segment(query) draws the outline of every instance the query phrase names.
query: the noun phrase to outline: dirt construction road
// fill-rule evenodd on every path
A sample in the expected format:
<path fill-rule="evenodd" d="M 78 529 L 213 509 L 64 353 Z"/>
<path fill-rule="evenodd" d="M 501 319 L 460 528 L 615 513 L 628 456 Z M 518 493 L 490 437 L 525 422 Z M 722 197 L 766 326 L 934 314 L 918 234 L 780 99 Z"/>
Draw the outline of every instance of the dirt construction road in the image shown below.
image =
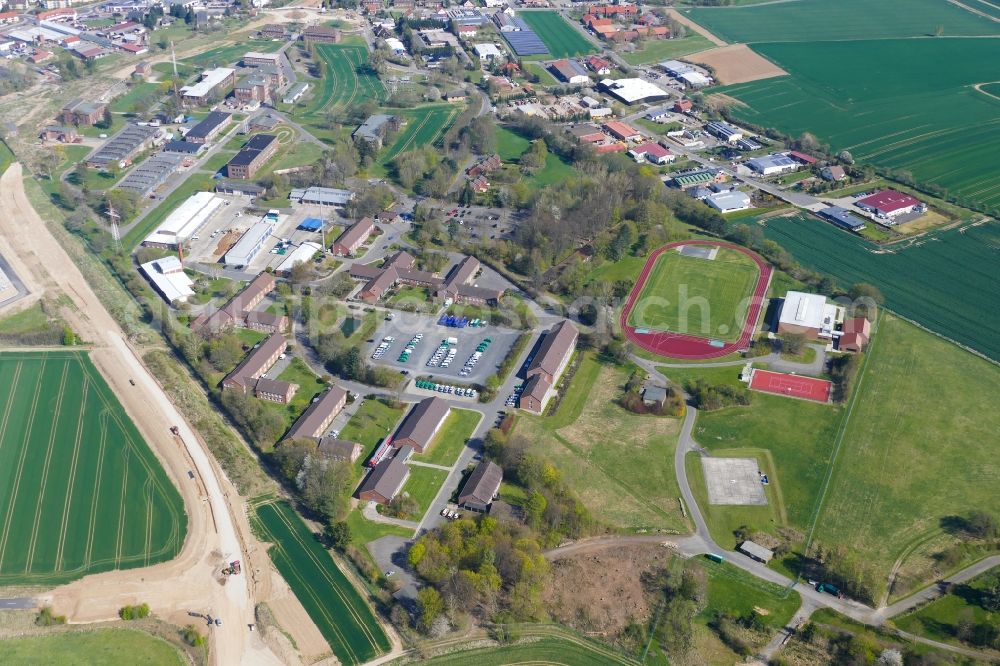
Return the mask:
<path fill-rule="evenodd" d="M 251 570 L 233 512 L 244 510 L 240 499 L 199 440 L 139 360 L 120 329 L 28 201 L 24 193 L 21 164 L 15 162 L 0 178 L 0 249 L 13 250 L 5 255 L 28 286 L 54 297 L 61 291 L 73 302 L 63 313 L 70 326 L 94 347 L 90 357 L 119 399 L 183 496 L 188 517 L 188 533 L 181 552 L 173 561 L 146 568 L 92 575 L 54 590 L 41 598 L 76 623 L 115 619 L 121 605 L 148 602 L 155 614 L 180 626 L 191 623 L 212 636 L 212 661 L 216 664 L 276 664 L 281 663 L 246 626 L 254 621 L 254 603 L 246 574 Z M 223 578 L 220 571 L 224 561 L 240 558 L 245 564 L 244 575 Z M 188 615 L 189 610 L 223 619 L 223 625 L 209 629 L 203 621 Z M 168 429 L 176 424 L 181 438 L 174 437 Z"/>

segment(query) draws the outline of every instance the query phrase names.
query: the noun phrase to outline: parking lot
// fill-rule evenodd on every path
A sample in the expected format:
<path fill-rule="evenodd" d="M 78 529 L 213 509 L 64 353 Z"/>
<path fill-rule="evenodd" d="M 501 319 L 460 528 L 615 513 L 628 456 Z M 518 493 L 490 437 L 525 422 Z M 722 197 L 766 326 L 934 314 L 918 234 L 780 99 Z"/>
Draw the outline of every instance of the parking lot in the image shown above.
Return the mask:
<path fill-rule="evenodd" d="M 384 322 L 365 349 L 368 361 L 419 376 L 429 376 L 446 383 L 464 384 L 483 383 L 496 369 L 509 352 L 520 333 L 516 330 L 493 326 L 456 328 L 437 325 L 438 317 L 408 314 L 390 322 Z M 383 351 L 377 354 L 380 345 Z M 407 347 L 413 347 L 408 354 Z"/>

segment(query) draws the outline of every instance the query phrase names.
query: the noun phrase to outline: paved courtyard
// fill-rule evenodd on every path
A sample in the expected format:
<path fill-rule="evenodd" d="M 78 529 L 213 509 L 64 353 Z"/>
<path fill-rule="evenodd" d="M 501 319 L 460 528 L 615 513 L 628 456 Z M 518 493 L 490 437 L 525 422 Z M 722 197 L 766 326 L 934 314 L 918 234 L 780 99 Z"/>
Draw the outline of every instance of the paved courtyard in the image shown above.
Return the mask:
<path fill-rule="evenodd" d="M 767 500 L 764 488 L 759 476 L 759 466 L 755 458 L 724 458 L 702 457 L 701 460 L 707 487 L 709 503 L 713 505 L 767 505 Z"/>

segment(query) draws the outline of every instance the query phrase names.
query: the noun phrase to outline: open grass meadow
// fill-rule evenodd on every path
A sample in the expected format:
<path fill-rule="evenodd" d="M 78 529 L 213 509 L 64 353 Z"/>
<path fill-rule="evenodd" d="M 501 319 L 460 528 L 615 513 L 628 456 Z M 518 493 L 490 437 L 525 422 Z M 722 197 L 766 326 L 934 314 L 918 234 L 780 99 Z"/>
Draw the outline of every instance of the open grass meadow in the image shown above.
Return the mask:
<path fill-rule="evenodd" d="M 86 355 L 70 352 L 0 353 L 0 584 L 54 584 L 73 580 L 89 573 L 144 566 L 169 560 L 179 552 L 185 536 L 187 520 L 181 498 L 112 393 Z"/>
<path fill-rule="evenodd" d="M 391 645 L 367 601 L 363 598 L 336 564 L 331 556 L 286 502 L 258 505 L 253 516 L 254 525 L 263 540 L 273 543 L 268 552 L 276 567 L 298 598 L 330 646 L 333 653 L 342 664 L 351 665 L 366 662 L 389 651 Z"/>
<path fill-rule="evenodd" d="M 587 40 L 575 27 L 571 25 L 558 13 L 554 11 L 525 11 L 518 14 L 532 29 L 546 46 L 553 57 L 560 58 L 599 52 L 598 48 Z"/>
<path fill-rule="evenodd" d="M 187 659 L 173 646 L 164 640 L 143 632 L 123 629 L 104 629 L 100 630 L 71 632 L 5 639 L 0 641 L 0 662 L 25 666 L 64 666 L 88 664 L 100 664 L 106 666 L 125 666 L 139 664 L 146 666 L 181 666 L 188 663 Z"/>
<path fill-rule="evenodd" d="M 443 426 L 434 439 L 426 453 L 417 455 L 415 459 L 421 462 L 450 466 L 454 463 L 465 446 L 465 442 L 469 439 L 482 418 L 482 414 L 476 411 L 460 409 L 452 409 Z"/>
<path fill-rule="evenodd" d="M 877 251 L 877 246 L 820 220 L 804 216 L 768 219 L 763 231 L 768 239 L 776 241 L 804 265 L 832 276 L 843 288 L 862 281 L 877 285 L 885 296 L 887 306 L 933 331 L 970 347 L 996 360 L 1000 360 L 1000 273 L 995 269 L 997 249 L 1000 245 L 1000 227 L 992 224 L 933 232 L 915 242 L 892 246 L 892 252 Z"/>
<path fill-rule="evenodd" d="M 985 624 L 1000 625 L 1000 612 L 986 610 L 978 599 L 979 593 L 988 590 L 1000 580 L 1000 569 L 994 568 L 964 584 L 955 587 L 951 592 L 912 612 L 893 619 L 893 624 L 903 630 L 936 640 L 954 644 L 960 644 L 956 637 L 959 632 L 958 626 L 961 621 L 968 619 L 977 624 Z"/>
<path fill-rule="evenodd" d="M 639 327 L 735 341 L 741 334 L 750 296 L 760 274 L 757 265 L 743 253 L 723 248 L 713 260 L 685 256 L 674 250 L 666 251 L 658 257 L 630 314 L 630 324 Z"/>
<path fill-rule="evenodd" d="M 181 59 L 180 62 L 202 68 L 220 67 L 230 65 L 240 60 L 245 53 L 252 51 L 267 53 L 275 53 L 283 46 L 283 42 L 268 40 L 253 40 L 241 41 L 236 43 L 210 49 L 196 55 Z"/>
<path fill-rule="evenodd" d="M 590 640 L 561 627 L 541 625 L 528 625 L 512 628 L 516 635 L 524 637 L 523 642 L 507 645 L 482 647 L 480 643 L 471 649 L 461 650 L 449 645 L 449 653 L 441 656 L 432 657 L 422 662 L 429 666 L 465 666 L 472 663 L 478 666 L 504 666 L 512 664 L 544 664 L 548 666 L 580 666 L 639 665 L 638 661 L 622 654 L 605 645 Z"/>
<path fill-rule="evenodd" d="M 760 617 L 766 625 L 777 630 L 784 627 L 801 605 L 801 598 L 797 592 L 757 578 L 731 564 L 714 562 L 700 556 L 697 561 L 708 573 L 708 604 L 700 616 L 707 621 L 713 619 L 715 613 L 721 612 L 742 617 L 750 616 L 756 608 L 768 611 Z"/>
<path fill-rule="evenodd" d="M 651 39 L 640 43 L 641 48 L 634 51 L 620 53 L 621 57 L 629 64 L 634 65 L 657 63 L 667 59 L 676 58 L 708 49 L 713 48 L 713 43 L 703 36 L 692 31 L 682 38 L 661 40 Z"/>
<path fill-rule="evenodd" d="M 322 77 L 319 82 L 315 82 L 312 100 L 302 111 L 294 114 L 304 120 L 319 119 L 329 110 L 342 109 L 352 105 L 360 104 L 369 99 L 380 101 L 386 98 L 386 89 L 374 71 L 368 66 L 368 50 L 363 46 L 335 44 L 318 44 L 315 51 L 322 62 Z"/>
<path fill-rule="evenodd" d="M 766 3 L 756 7 L 724 8 L 693 8 L 680 11 L 725 41 L 750 43 L 769 42 L 809 42 L 846 40 L 856 42 L 867 40 L 933 37 L 939 27 L 943 29 L 943 36 L 976 36 L 1000 34 L 1000 25 L 949 3 L 932 0 L 839 0 L 833 4 L 825 0 L 797 0 L 789 3 Z M 979 2 L 973 4 L 980 10 Z"/>
<path fill-rule="evenodd" d="M 603 523 L 630 531 L 663 529 L 684 531 L 689 528 L 679 509 L 679 493 L 673 463 L 673 457 L 679 431 L 678 419 L 629 413 L 615 403 L 629 375 L 623 368 L 600 363 L 593 355 L 585 354 L 579 360 L 580 365 L 570 384 L 562 389 L 563 396 L 555 414 L 541 417 L 520 414 L 513 433 L 528 438 L 539 455 L 554 464 L 594 517 Z"/>
<path fill-rule="evenodd" d="M 110 111 L 117 113 L 128 113 L 133 111 L 133 105 L 140 100 L 147 97 L 155 95 L 161 88 L 161 84 L 152 82 L 143 82 L 131 86 L 125 94 L 114 99 L 110 105 Z"/>
<path fill-rule="evenodd" d="M 846 544 L 884 580 L 897 559 L 918 545 L 948 542 L 943 525 L 949 516 L 967 515 L 973 508 L 1000 515 L 1000 459 L 996 454 L 997 433 L 1000 429 L 1000 413 L 996 408 L 1000 387 L 1000 367 L 981 359 L 902 320 L 886 314 L 874 339 L 856 406 L 850 414 L 842 444 L 817 527 L 816 539 L 825 544 Z"/>

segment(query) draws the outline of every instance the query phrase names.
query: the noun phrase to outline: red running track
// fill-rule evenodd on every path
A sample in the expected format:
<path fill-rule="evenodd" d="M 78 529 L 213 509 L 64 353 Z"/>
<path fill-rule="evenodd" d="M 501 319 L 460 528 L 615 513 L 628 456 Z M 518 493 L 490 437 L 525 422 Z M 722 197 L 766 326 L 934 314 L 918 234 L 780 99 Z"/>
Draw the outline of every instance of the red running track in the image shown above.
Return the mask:
<path fill-rule="evenodd" d="M 712 359 L 748 349 L 763 306 L 766 301 L 766 295 L 773 269 L 756 254 L 744 247 L 726 242 L 698 240 L 689 240 L 666 244 L 654 251 L 647 261 L 622 311 L 620 324 L 626 337 L 636 345 L 648 351 L 668 358 L 691 359 Z M 636 328 L 628 324 L 630 314 L 660 254 L 668 250 L 685 245 L 707 246 L 731 249 L 741 252 L 752 259 L 757 264 L 760 274 L 748 310 L 740 338 L 736 341 L 717 347 L 710 344 L 710 339 L 686 334 L 661 331 L 637 333 Z"/>
<path fill-rule="evenodd" d="M 815 401 L 825 403 L 830 400 L 832 389 L 832 381 L 755 369 L 750 382 L 750 388 L 759 391 Z"/>

